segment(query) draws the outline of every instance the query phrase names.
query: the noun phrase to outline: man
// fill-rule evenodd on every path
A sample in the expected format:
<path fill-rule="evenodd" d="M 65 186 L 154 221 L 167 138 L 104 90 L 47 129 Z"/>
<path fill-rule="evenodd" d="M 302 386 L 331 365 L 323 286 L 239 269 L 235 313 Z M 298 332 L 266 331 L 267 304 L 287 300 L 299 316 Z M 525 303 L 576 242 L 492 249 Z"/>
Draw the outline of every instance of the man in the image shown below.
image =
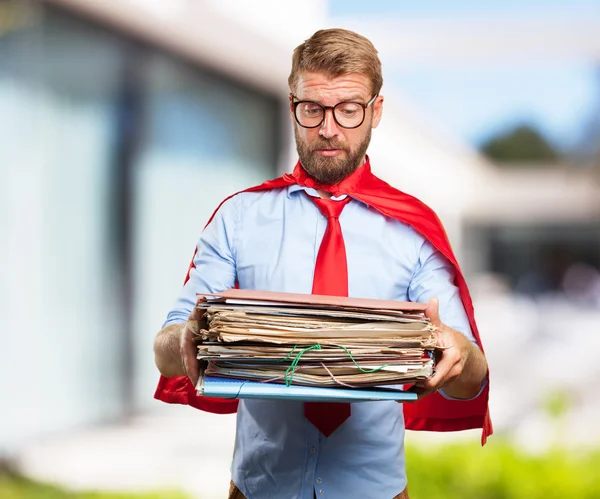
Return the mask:
<path fill-rule="evenodd" d="M 201 236 L 184 288 L 155 343 L 156 364 L 163 375 L 156 396 L 163 401 L 189 404 L 212 412 L 234 412 L 237 402 L 201 400 L 192 391 L 200 373 L 191 334 L 201 318 L 193 310 L 197 292 L 218 292 L 233 287 L 298 293 L 345 294 L 356 297 L 428 302 L 426 314 L 439 328 L 438 341 L 443 347 L 433 378 L 412 389 L 425 399 L 405 408 L 394 402 L 368 402 L 321 407 L 298 402 L 239 400 L 235 448 L 233 456 L 231 498 L 378 498 L 407 498 L 403 439 L 406 419 L 411 428 L 447 431 L 484 426 L 484 436 L 492 432 L 487 413 L 486 359 L 476 344 L 477 334 L 467 290 L 444 233 L 435 215 L 417 200 L 396 190 L 372 175 L 366 153 L 373 128 L 379 125 L 383 108 L 381 65 L 374 47 L 367 39 L 353 32 L 335 29 L 319 31 L 295 50 L 290 77 L 290 110 L 299 158 L 294 173 L 228 198 L 218 209 Z M 333 424 L 332 434 L 319 429 L 318 416 Z"/>

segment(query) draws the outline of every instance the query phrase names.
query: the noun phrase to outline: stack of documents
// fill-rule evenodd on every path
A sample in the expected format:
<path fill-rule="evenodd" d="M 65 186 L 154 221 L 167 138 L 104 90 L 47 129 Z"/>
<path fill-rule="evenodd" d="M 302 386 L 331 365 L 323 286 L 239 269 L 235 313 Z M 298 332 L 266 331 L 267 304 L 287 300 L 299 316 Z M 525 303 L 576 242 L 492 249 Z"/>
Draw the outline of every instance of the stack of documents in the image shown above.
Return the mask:
<path fill-rule="evenodd" d="M 304 400 L 344 400 L 411 399 L 415 394 L 399 391 L 397 385 L 411 383 L 431 377 L 434 368 L 433 352 L 435 345 L 434 328 L 423 314 L 425 305 L 416 303 L 242 290 L 233 289 L 214 295 L 201 295 L 197 306 L 204 310 L 203 328 L 199 332 L 198 358 L 207 364 L 197 388 L 199 395 L 227 398 L 300 398 Z"/>

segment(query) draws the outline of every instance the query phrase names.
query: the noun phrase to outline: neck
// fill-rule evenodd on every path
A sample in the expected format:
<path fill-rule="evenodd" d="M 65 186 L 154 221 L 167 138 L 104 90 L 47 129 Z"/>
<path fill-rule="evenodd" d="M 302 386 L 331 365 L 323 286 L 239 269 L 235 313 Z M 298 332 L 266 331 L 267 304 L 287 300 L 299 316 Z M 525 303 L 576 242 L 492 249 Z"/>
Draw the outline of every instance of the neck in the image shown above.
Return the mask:
<path fill-rule="evenodd" d="M 332 196 L 333 195 L 329 192 L 319 188 L 315 189 L 322 199 L 330 199 Z"/>

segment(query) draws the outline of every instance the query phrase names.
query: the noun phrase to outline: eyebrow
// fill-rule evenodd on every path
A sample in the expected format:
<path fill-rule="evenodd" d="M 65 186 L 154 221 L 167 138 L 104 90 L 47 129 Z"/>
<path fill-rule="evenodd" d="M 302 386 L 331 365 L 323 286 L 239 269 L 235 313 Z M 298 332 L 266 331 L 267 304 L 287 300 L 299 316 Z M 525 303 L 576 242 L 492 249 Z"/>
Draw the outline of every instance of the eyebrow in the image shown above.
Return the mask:
<path fill-rule="evenodd" d="M 354 94 L 354 95 L 347 97 L 341 100 L 342 102 L 345 101 L 362 101 L 362 96 L 358 94 Z"/>
<path fill-rule="evenodd" d="M 362 96 L 359 94 L 353 94 L 353 95 L 340 99 L 339 102 L 355 101 L 362 102 L 363 102 Z M 308 98 L 300 99 L 301 100 L 306 100 L 319 103 L 320 104 L 322 104 L 320 100 Z M 366 102 L 368 101 L 363 101 Z"/>

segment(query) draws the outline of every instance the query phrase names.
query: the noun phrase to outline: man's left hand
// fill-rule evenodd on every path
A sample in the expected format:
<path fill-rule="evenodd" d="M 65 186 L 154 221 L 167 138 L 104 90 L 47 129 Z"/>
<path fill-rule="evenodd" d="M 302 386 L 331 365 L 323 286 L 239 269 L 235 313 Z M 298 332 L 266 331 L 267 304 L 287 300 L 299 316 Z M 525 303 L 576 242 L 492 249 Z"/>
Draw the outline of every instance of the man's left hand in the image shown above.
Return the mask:
<path fill-rule="evenodd" d="M 443 388 L 445 393 L 451 397 L 467 399 L 475 396 L 479 392 L 482 383 L 487 373 L 487 362 L 481 350 L 472 342 L 461 333 L 443 324 L 439 317 L 439 303 L 437 298 L 431 298 L 428 303 L 424 314 L 437 329 L 435 333 L 437 337 L 436 363 L 434 375 L 429 379 L 415 384 L 410 390 L 418 394 L 419 399 L 436 391 Z"/>

